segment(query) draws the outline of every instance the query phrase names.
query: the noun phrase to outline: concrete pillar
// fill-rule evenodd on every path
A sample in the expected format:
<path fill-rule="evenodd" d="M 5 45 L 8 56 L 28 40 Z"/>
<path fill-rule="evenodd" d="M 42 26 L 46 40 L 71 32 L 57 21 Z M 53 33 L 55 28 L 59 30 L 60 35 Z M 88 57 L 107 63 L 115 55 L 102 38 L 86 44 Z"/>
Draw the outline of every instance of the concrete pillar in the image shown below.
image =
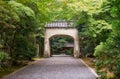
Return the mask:
<path fill-rule="evenodd" d="M 39 57 L 39 44 L 36 44 L 37 52 L 36 53 L 36 57 Z"/>
<path fill-rule="evenodd" d="M 50 48 L 49 39 L 45 38 L 44 45 L 45 43 L 44 53 L 44 57 L 49 58 L 50 56 Z"/>
<path fill-rule="evenodd" d="M 74 56 L 75 58 L 79 58 L 80 57 L 79 46 L 79 42 L 77 38 L 75 38 L 74 41 Z"/>

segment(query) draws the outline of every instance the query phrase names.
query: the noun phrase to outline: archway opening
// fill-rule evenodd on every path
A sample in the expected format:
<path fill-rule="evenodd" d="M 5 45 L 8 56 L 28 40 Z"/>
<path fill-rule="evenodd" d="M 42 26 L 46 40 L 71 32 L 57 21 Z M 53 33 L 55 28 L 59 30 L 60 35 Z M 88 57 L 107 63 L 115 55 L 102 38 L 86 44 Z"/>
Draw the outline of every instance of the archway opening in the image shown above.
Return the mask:
<path fill-rule="evenodd" d="M 67 55 L 72 56 L 74 55 L 73 51 L 74 53 L 74 39 L 72 37 L 64 35 L 60 36 L 54 36 L 49 39 L 50 43 L 50 55 L 53 56 L 57 55 L 58 57 L 58 55 L 61 56 L 69 56 Z"/>

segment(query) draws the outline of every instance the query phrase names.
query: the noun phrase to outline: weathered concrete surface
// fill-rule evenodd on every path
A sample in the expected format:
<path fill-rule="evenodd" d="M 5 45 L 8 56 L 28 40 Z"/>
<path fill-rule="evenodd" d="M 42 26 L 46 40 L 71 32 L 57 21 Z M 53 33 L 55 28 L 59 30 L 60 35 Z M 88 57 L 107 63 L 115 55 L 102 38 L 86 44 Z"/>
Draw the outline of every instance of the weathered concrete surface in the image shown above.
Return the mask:
<path fill-rule="evenodd" d="M 45 34 L 43 35 L 45 35 L 44 46 L 45 50 L 44 48 L 44 57 L 50 57 L 50 43 L 49 42 L 52 37 L 59 36 L 68 36 L 74 39 L 74 56 L 75 58 L 79 58 L 80 54 L 79 44 L 78 31 L 76 28 L 68 28 L 70 29 L 62 28 L 48 28 L 45 30 Z"/>
<path fill-rule="evenodd" d="M 15 73 L 7 77 L 2 79 L 96 79 L 96 75 L 86 66 L 85 65 L 80 59 L 76 59 L 71 57 L 66 56 L 68 57 L 63 56 L 65 57 L 56 56 L 58 57 L 54 57 L 43 59 L 39 61 L 34 63 L 35 64 L 30 65 L 23 69 L 22 69 Z"/>

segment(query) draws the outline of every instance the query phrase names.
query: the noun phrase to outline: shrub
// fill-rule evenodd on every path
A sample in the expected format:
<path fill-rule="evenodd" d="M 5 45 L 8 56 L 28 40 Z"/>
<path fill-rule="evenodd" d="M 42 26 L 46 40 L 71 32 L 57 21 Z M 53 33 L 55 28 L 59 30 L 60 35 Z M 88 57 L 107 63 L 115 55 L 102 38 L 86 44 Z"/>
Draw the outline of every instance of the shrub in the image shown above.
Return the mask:
<path fill-rule="evenodd" d="M 96 46 L 94 56 L 99 56 L 104 53 L 106 48 L 105 47 L 103 42 L 101 42 L 100 45 Z"/>
<path fill-rule="evenodd" d="M 7 53 L 0 51 L 0 61 L 5 61 L 9 59 L 9 55 Z"/>
<path fill-rule="evenodd" d="M 8 54 L 4 52 L 0 51 L 0 67 L 5 66 L 7 67 L 8 65 L 8 61 L 10 58 Z"/>
<path fill-rule="evenodd" d="M 31 60 L 31 58 L 35 56 L 36 50 L 36 49 L 33 43 L 30 42 L 26 37 L 22 36 L 18 36 L 15 40 L 15 45 L 13 54 L 14 56 L 13 57 L 15 61 L 18 60 Z"/>

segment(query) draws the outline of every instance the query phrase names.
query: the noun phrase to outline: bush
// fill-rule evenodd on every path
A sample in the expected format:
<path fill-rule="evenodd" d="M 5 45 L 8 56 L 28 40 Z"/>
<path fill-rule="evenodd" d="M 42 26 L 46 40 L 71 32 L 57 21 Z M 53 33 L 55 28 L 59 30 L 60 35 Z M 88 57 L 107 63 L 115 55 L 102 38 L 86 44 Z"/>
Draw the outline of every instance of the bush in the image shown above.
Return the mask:
<path fill-rule="evenodd" d="M 65 50 L 65 54 L 68 55 L 72 55 L 73 54 L 73 50 L 71 49 L 67 50 Z"/>
<path fill-rule="evenodd" d="M 0 51 L 0 59 L 1 63 L 3 61 L 5 61 L 9 59 L 9 55 L 7 53 Z"/>
<path fill-rule="evenodd" d="M 120 77 L 119 73 L 120 75 L 120 45 L 119 45 L 120 43 L 119 38 L 120 40 L 120 35 L 118 34 L 111 34 L 111 35 L 107 40 L 106 42 L 102 43 L 95 48 L 95 52 L 94 55 L 95 55 L 97 59 L 96 64 L 97 67 L 100 72 L 105 72 L 106 74 L 106 78 L 109 79 L 119 79 Z M 102 74 L 101 75 L 102 77 Z"/>
<path fill-rule="evenodd" d="M 103 42 L 101 42 L 100 45 L 96 46 L 94 56 L 102 56 L 100 55 L 104 53 L 106 48 L 105 47 Z"/>
<path fill-rule="evenodd" d="M 17 60 L 21 61 L 19 60 L 31 60 L 31 58 L 35 56 L 36 50 L 36 49 L 33 43 L 26 38 L 27 37 L 22 36 L 18 36 L 15 40 L 15 45 L 13 54 L 14 56 L 13 57 L 15 61 Z"/>
<path fill-rule="evenodd" d="M 5 66 L 7 67 L 8 65 L 8 61 L 10 58 L 8 54 L 4 52 L 0 51 L 0 67 Z"/>

